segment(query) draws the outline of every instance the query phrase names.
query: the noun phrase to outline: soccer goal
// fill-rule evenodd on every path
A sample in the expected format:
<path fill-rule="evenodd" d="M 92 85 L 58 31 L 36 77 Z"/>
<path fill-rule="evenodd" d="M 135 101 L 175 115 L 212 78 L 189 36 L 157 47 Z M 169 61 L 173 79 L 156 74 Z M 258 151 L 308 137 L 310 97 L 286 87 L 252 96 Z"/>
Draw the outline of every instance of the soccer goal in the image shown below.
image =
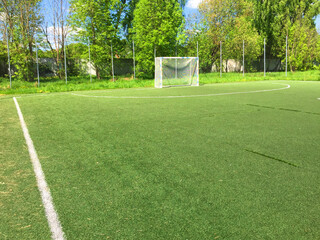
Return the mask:
<path fill-rule="evenodd" d="M 195 57 L 155 57 L 155 87 L 158 88 L 173 86 L 199 86 L 199 58 Z"/>

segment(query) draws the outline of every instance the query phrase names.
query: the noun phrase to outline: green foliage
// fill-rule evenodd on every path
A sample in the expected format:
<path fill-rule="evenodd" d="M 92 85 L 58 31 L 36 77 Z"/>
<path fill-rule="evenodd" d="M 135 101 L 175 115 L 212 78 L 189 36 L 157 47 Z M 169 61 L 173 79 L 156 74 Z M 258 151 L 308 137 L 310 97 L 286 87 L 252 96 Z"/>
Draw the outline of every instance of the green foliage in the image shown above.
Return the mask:
<path fill-rule="evenodd" d="M 262 37 L 261 37 L 253 26 L 250 20 L 247 16 L 243 15 L 236 18 L 233 24 L 234 27 L 230 31 L 224 44 L 224 59 L 235 59 L 242 62 L 243 54 L 243 40 L 244 42 L 244 48 L 245 48 L 244 52 L 246 64 L 246 69 L 251 68 L 251 63 L 257 59 L 261 55 L 262 51 L 263 41 Z M 246 10 L 250 10 L 249 5 Z"/>
<path fill-rule="evenodd" d="M 185 34 L 188 34 L 188 39 L 187 43 L 185 47 L 185 54 L 182 56 L 189 56 L 196 57 L 197 55 L 197 48 L 198 46 L 199 62 L 199 67 L 200 72 L 211 72 L 213 59 L 215 56 L 212 55 L 213 49 L 216 47 L 207 33 L 208 32 L 204 29 L 200 30 L 196 28 L 195 28 L 190 32 Z M 197 47 L 197 43 L 198 41 L 198 45 Z"/>
<path fill-rule="evenodd" d="M 9 0 L 3 9 L 7 20 L 7 25 L 3 29 L 3 36 L 7 36 L 5 29 L 7 28 L 9 39 L 11 62 L 15 70 L 14 75 L 19 79 L 26 81 L 33 81 L 35 72 L 34 36 L 36 32 L 37 32 L 41 22 L 41 17 L 39 13 L 40 7 L 40 0 L 30 0 L 27 5 L 26 2 L 22 0 L 17 1 Z"/>
<path fill-rule="evenodd" d="M 130 28 L 131 30 L 133 26 L 134 14 L 134 12 L 139 1 L 140 0 L 121 0 L 122 6 L 121 4 L 117 4 L 123 7 L 123 16 L 124 14 L 122 21 L 123 32 L 127 39 L 129 39 L 129 36 L 131 36 L 132 32 L 130 32 Z M 180 4 L 181 8 L 185 8 L 184 7 L 186 3 L 186 0 L 175 0 L 176 2 Z"/>
<path fill-rule="evenodd" d="M 87 75 L 87 71 L 89 70 L 87 66 L 88 59 L 88 55 L 87 50 L 88 52 L 88 46 L 82 43 L 71 43 L 73 44 L 69 44 L 66 48 L 67 56 L 67 58 L 68 76 L 80 76 Z"/>
<path fill-rule="evenodd" d="M 316 0 L 298 0 L 294 1 L 290 0 L 271 0 L 269 1 L 254 1 L 255 5 L 254 18 L 254 24 L 257 29 L 259 34 L 267 38 L 267 53 L 269 56 L 278 57 L 285 60 L 285 42 L 286 36 L 289 36 L 290 50 L 293 55 L 290 59 L 289 63 L 292 70 L 297 69 L 306 69 L 310 68 L 310 61 L 306 60 L 307 51 L 304 51 L 305 47 L 313 49 L 316 48 L 316 39 L 310 40 L 315 37 L 315 26 L 314 19 L 320 12 L 320 1 Z M 299 51 L 299 47 L 303 52 L 300 57 L 298 53 L 293 51 Z M 301 33 L 304 36 L 297 36 Z M 308 41 L 314 42 L 312 44 Z M 310 37 L 307 35 L 311 34 Z"/>
<path fill-rule="evenodd" d="M 180 6 L 176 1 L 168 0 L 159 1 L 155 0 L 140 0 L 134 12 L 133 30 L 136 49 L 136 55 L 138 76 L 151 77 L 154 71 L 154 49 L 156 49 L 156 56 L 174 56 L 176 44 L 181 37 L 179 33 L 181 33 L 184 20 Z"/>
<path fill-rule="evenodd" d="M 320 51 L 319 46 L 319 40 L 320 38 L 315 29 L 310 27 L 305 23 L 304 19 L 295 22 L 289 29 L 288 44 L 289 61 L 290 67 L 292 71 L 300 70 L 308 70 L 314 68 L 315 61 L 319 58 Z M 280 54 L 279 53 L 280 57 L 284 54 Z"/>
<path fill-rule="evenodd" d="M 90 41 L 91 49 L 91 59 L 94 66 L 96 70 L 96 74 L 99 79 L 102 76 L 110 75 L 111 49 L 111 42 L 115 39 L 116 35 L 116 31 L 113 26 L 111 17 L 110 12 L 112 1 L 110 0 L 89 1 L 85 0 L 73 0 L 70 2 L 71 8 L 71 15 L 69 20 L 71 25 L 78 33 L 77 40 L 83 42 L 88 43 L 88 39 Z M 86 58 L 88 59 L 88 55 Z"/>
<path fill-rule="evenodd" d="M 199 53 L 200 57 L 200 61 L 204 62 L 205 66 L 209 66 L 215 64 L 217 69 L 220 64 L 220 41 L 222 41 L 223 47 L 223 59 L 235 59 L 239 60 L 242 59 L 243 51 L 243 39 L 245 42 L 245 57 L 247 62 L 251 62 L 260 56 L 263 42 L 262 38 L 254 27 L 252 23 L 253 8 L 251 3 L 243 0 L 239 1 L 231 0 L 223 1 L 225 0 L 205 0 L 200 5 L 200 11 L 203 16 L 201 20 L 201 37 Z M 203 45 L 206 49 L 201 49 Z"/>

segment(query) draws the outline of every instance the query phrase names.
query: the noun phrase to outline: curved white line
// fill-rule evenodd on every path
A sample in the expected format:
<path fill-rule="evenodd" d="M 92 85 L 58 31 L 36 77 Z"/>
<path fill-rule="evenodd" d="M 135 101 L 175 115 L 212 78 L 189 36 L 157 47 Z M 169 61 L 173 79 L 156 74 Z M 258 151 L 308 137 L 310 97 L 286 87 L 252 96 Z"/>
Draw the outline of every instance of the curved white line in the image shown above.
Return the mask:
<path fill-rule="evenodd" d="M 148 99 L 167 98 L 182 98 L 201 97 L 214 96 L 229 95 L 242 94 L 253 93 L 268 92 L 273 91 L 284 90 L 290 88 L 291 86 L 287 84 L 278 84 L 281 85 L 286 85 L 286 87 L 277 89 L 261 90 L 252 91 L 244 92 L 239 92 L 223 93 L 209 94 L 199 95 L 195 95 L 175 96 L 140 96 L 142 97 L 134 96 L 93 96 L 81 94 L 71 93 L 73 95 L 82 97 L 97 98 L 109 98 L 114 99 L 112 98 L 121 99 L 119 98 L 128 99 Z M 278 83 L 274 83 L 272 84 L 276 84 Z"/>

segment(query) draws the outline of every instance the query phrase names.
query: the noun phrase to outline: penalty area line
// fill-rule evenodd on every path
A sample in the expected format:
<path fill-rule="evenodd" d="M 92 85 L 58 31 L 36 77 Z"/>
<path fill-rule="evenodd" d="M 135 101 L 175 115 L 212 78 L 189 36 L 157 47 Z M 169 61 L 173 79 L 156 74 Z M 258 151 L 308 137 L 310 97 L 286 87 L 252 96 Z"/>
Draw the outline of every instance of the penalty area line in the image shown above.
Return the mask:
<path fill-rule="evenodd" d="M 57 240 L 64 240 L 64 233 L 62 227 L 58 218 L 58 215 L 54 207 L 52 198 L 49 187 L 45 179 L 45 175 L 44 174 L 39 160 L 32 140 L 25 122 L 20 108 L 17 99 L 13 97 L 16 107 L 20 121 L 24 136 L 26 142 L 33 167 L 36 177 L 38 188 L 39 189 L 48 223 L 52 235 L 52 239 Z"/>

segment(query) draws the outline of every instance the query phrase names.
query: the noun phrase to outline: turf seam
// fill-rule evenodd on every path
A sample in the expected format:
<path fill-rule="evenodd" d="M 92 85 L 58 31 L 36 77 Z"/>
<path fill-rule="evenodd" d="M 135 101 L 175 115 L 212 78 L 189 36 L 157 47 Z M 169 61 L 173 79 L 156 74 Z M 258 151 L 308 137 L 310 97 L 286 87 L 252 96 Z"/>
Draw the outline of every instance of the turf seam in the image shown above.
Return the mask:
<path fill-rule="evenodd" d="M 320 113 L 311 112 L 307 112 L 299 110 L 294 109 L 282 108 L 278 108 L 267 106 L 252 104 L 247 104 L 245 105 L 256 107 L 270 109 L 283 111 L 287 111 L 301 113 L 316 115 L 320 115 Z"/>
<path fill-rule="evenodd" d="M 260 153 L 256 151 L 245 149 L 244 149 L 245 151 L 258 155 L 263 156 L 263 157 L 278 161 L 279 162 L 284 163 L 291 166 L 296 167 L 300 168 L 299 167 L 299 166 L 291 162 L 281 159 L 271 156 L 261 153 Z"/>
<path fill-rule="evenodd" d="M 43 171 L 35 148 L 33 142 L 31 138 L 26 124 L 24 120 L 23 115 L 18 103 L 17 98 L 13 97 L 16 107 L 20 122 L 28 149 L 30 157 L 32 163 L 36 178 L 38 187 L 41 197 L 45 212 L 50 230 L 52 234 L 52 239 L 57 240 L 64 240 L 64 233 L 56 211 L 54 207 L 52 198 L 49 187 L 45 179 L 45 176 Z"/>

